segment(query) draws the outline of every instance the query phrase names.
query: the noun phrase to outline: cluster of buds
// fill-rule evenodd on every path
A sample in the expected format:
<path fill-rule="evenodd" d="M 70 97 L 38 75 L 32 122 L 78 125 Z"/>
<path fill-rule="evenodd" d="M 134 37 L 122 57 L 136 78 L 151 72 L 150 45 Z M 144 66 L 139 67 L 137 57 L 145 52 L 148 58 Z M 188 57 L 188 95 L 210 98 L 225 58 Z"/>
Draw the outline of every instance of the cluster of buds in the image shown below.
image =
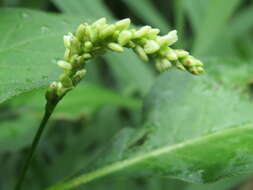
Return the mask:
<path fill-rule="evenodd" d="M 91 24 L 85 23 L 80 25 L 75 32 L 64 36 L 64 44 L 66 49 L 64 59 L 58 62 L 59 67 L 63 68 L 64 72 L 60 77 L 59 82 L 54 82 L 51 84 L 47 94 L 47 98 L 50 99 L 54 96 L 62 97 L 66 92 L 70 90 L 79 83 L 86 73 L 85 64 L 88 60 L 109 50 L 117 52 L 123 52 L 125 48 L 131 48 L 142 60 L 146 62 L 150 60 L 155 63 L 155 66 L 159 72 L 163 72 L 168 70 L 173 67 L 175 67 L 181 70 L 188 71 L 193 74 L 199 74 L 204 72 L 201 61 L 198 60 L 192 56 L 186 51 L 177 49 L 172 49 L 170 46 L 174 44 L 178 39 L 177 32 L 174 30 L 163 36 L 159 35 L 160 30 L 149 26 L 145 26 L 138 29 L 129 29 L 130 23 L 130 19 L 124 19 L 119 21 L 114 24 L 107 24 L 106 18 L 102 18 Z"/>

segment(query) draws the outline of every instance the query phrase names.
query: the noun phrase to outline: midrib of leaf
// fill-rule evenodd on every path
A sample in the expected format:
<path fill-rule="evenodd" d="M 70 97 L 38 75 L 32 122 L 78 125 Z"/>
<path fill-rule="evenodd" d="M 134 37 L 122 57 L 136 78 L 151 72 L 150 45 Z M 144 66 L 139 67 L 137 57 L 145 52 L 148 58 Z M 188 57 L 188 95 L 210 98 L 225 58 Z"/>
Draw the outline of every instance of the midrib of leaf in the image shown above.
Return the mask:
<path fill-rule="evenodd" d="M 205 142 L 206 142 L 215 138 L 222 137 L 228 135 L 235 135 L 239 133 L 240 132 L 246 132 L 252 130 L 253 128 L 252 129 L 253 122 L 251 122 L 244 124 L 235 126 L 231 126 L 231 128 L 222 130 L 223 131 L 218 131 L 203 137 L 200 137 L 193 139 L 180 143 L 163 147 L 144 154 L 131 158 L 115 162 L 115 163 L 82 175 L 66 182 L 60 183 L 45 190 L 63 190 L 72 189 L 82 184 L 85 184 L 94 180 L 120 171 L 124 169 L 126 169 L 139 163 L 145 160 L 163 155 L 180 149 L 187 148 L 187 146 L 191 146 L 195 144 L 199 144 Z"/>

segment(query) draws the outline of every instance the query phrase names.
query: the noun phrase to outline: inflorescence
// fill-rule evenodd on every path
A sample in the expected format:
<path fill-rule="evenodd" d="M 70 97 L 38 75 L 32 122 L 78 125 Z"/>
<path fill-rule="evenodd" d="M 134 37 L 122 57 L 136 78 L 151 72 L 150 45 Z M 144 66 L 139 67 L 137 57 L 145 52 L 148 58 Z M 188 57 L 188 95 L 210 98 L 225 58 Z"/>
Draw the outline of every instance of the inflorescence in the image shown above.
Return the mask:
<path fill-rule="evenodd" d="M 129 28 L 131 22 L 130 19 L 124 19 L 119 21 L 114 24 L 107 24 L 106 18 L 102 18 L 91 24 L 85 23 L 80 25 L 75 32 L 64 36 L 64 44 L 66 49 L 64 59 L 57 62 L 58 66 L 62 68 L 64 72 L 60 77 L 58 82 L 51 83 L 46 96 L 49 101 L 55 98 L 61 98 L 70 90 L 76 86 L 84 76 L 86 72 L 85 67 L 86 62 L 96 56 L 104 53 L 108 50 L 119 52 L 124 52 L 124 47 L 133 49 L 136 54 L 144 61 L 146 62 L 150 60 L 154 63 L 158 71 L 163 72 L 168 70 L 173 67 L 175 67 L 181 70 L 189 72 L 196 75 L 204 72 L 203 66 L 202 62 L 190 55 L 187 51 L 179 49 L 172 49 L 170 46 L 174 44 L 178 40 L 177 31 L 174 30 L 163 36 L 159 35 L 160 31 L 159 29 L 148 26 L 141 27 L 139 30 Z"/>

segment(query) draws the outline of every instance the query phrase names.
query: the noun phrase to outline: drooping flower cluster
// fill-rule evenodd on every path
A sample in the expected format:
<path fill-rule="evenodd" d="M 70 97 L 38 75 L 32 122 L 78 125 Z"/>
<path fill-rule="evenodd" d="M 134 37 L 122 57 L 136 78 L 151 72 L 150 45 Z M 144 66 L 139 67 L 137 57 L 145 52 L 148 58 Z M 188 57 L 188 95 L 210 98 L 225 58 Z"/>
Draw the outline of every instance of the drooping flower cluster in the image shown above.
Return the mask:
<path fill-rule="evenodd" d="M 173 67 L 176 67 L 181 70 L 187 71 L 193 74 L 199 74 L 204 72 L 201 61 L 198 60 L 192 56 L 186 51 L 178 49 L 172 49 L 170 46 L 174 44 L 178 39 L 176 30 L 170 32 L 166 35 L 163 36 L 159 35 L 160 30 L 149 26 L 145 26 L 137 30 L 135 29 L 129 29 L 130 23 L 130 19 L 124 19 L 119 21 L 114 24 L 107 24 L 106 19 L 102 18 L 90 25 L 86 23 L 79 25 L 75 33 L 70 33 L 64 36 L 64 44 L 66 48 L 64 60 L 58 61 L 58 65 L 65 71 L 60 77 L 59 82 L 54 82 L 51 84 L 47 94 L 48 99 L 52 98 L 53 95 L 60 97 L 79 83 L 86 73 L 85 66 L 86 61 L 109 50 L 117 52 L 123 52 L 125 48 L 131 48 L 142 60 L 146 62 L 150 60 L 154 63 L 158 71 L 163 72 L 168 70 Z"/>

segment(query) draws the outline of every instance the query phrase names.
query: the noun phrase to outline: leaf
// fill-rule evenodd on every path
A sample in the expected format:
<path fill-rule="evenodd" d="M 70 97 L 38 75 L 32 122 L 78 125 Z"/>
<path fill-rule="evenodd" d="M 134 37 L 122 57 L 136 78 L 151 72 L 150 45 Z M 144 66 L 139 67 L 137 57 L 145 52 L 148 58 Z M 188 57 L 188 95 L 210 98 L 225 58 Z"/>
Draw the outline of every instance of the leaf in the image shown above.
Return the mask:
<path fill-rule="evenodd" d="M 122 54 L 119 54 L 113 53 L 105 55 L 106 60 L 108 63 L 117 79 L 116 83 L 117 83 L 123 92 L 123 93 L 128 94 L 132 94 L 132 93 L 137 91 L 138 92 L 143 96 L 147 93 L 153 83 L 154 79 L 154 73 L 148 67 L 147 63 L 142 62 L 132 51 L 127 50 L 127 51 Z"/>
<path fill-rule="evenodd" d="M 103 1 L 104 0 L 75 0 L 71 1 L 67 0 L 53 0 L 53 3 L 65 13 L 70 14 L 76 16 L 84 16 L 84 17 L 88 15 L 94 17 L 92 18 L 98 19 L 102 17 L 112 18 L 112 15 L 108 9 L 105 5 Z"/>
<path fill-rule="evenodd" d="M 211 184 L 188 184 L 188 186 L 182 190 L 215 190 L 213 189 L 222 190 L 230 190 L 236 187 L 242 183 L 243 182 L 250 179 L 248 178 L 251 176 L 241 175 L 243 176 L 238 176 L 225 179 L 222 180 L 218 182 Z"/>
<path fill-rule="evenodd" d="M 73 30 L 76 25 L 77 19 L 73 19 L 71 23 L 63 17 L 43 13 L 35 11 L 29 11 L 25 9 L 0 9 L 1 16 L 0 21 L 1 24 L 0 29 L 0 74 L 1 81 L 0 90 L 0 103 L 12 97 L 28 91 L 46 86 L 52 81 L 57 79 L 57 77 L 61 71 L 54 63 L 54 59 L 60 58 L 63 56 L 64 50 L 62 39 L 63 34 Z"/>
<path fill-rule="evenodd" d="M 31 113 L 23 115 L 21 115 L 22 111 L 25 111 L 21 109 L 20 108 L 19 112 L 14 112 L 15 116 L 14 117 L 13 115 L 11 119 L 1 119 L 0 126 L 0 132 L 1 130 L 0 137 L 0 152 L 7 151 L 15 151 L 19 150 L 25 146 L 27 146 L 31 141 L 36 129 L 35 127 L 39 118 L 35 118 L 37 117 L 35 114 Z"/>
<path fill-rule="evenodd" d="M 121 106 L 127 108 L 135 109 L 140 108 L 141 104 L 142 104 L 140 100 L 129 97 L 123 96 L 112 90 L 107 89 L 98 85 L 86 82 L 86 83 L 80 85 L 73 91 L 69 95 L 65 97 L 61 104 L 60 103 L 56 110 L 54 118 L 64 117 L 67 118 L 73 118 L 81 114 L 86 114 L 90 115 L 96 111 L 99 108 L 105 105 L 114 105 Z M 24 95 L 17 99 L 14 99 L 11 103 L 12 106 L 24 106 L 31 109 L 36 112 L 40 113 L 44 106 L 45 102 L 43 95 L 44 94 L 44 90 L 42 91 L 38 91 L 34 92 Z"/>
<path fill-rule="evenodd" d="M 251 31 L 253 27 L 253 22 L 251 18 L 252 18 L 253 14 L 253 5 L 249 6 L 238 13 L 236 15 L 232 21 L 233 24 L 231 26 L 230 31 L 231 32 L 233 36 L 237 36 L 239 38 L 244 34 Z"/>
<path fill-rule="evenodd" d="M 226 26 L 228 25 L 228 21 L 233 13 L 237 7 L 241 2 L 240 0 L 224 0 L 222 1 L 218 0 L 214 0 L 212 1 L 208 1 L 208 9 L 205 10 L 207 11 L 204 16 L 202 14 L 201 25 L 197 28 L 199 28 L 197 34 L 193 50 L 196 54 L 200 54 L 203 55 L 203 54 L 208 52 L 208 49 L 210 45 L 215 42 Z M 217 19 L 217 15 L 219 15 L 219 19 Z"/>
<path fill-rule="evenodd" d="M 147 97 L 143 108 L 144 112 L 143 127 L 137 130 L 131 129 L 125 129 L 116 137 L 112 141 L 97 158 L 97 160 L 86 165 L 85 171 L 69 180 L 47 189 L 49 190 L 70 189 L 102 177 L 109 176 L 119 176 L 123 175 L 132 176 L 164 176 L 181 179 L 187 181 L 203 183 L 216 181 L 225 177 L 253 170 L 253 155 L 252 143 L 253 139 L 252 106 L 248 101 L 241 100 L 236 93 L 225 90 L 220 86 L 212 81 L 210 77 L 196 77 L 177 71 L 163 75 L 155 84 L 149 95 Z"/>
<path fill-rule="evenodd" d="M 159 12 L 154 6 L 150 0 L 137 0 L 139 1 L 133 0 L 124 0 L 123 2 L 139 17 L 147 23 L 153 26 L 153 27 L 157 27 L 162 30 L 161 31 L 165 33 L 168 32 L 169 28 L 170 28 L 169 25 L 166 20 L 162 16 Z"/>
<path fill-rule="evenodd" d="M 39 120 L 41 119 L 45 103 L 44 95 L 44 90 L 38 90 L 20 96 L 10 101 L 7 105 L 10 106 L 0 115 L 4 116 L 7 115 L 5 118 L 0 118 L 0 151 L 16 151 L 28 145 L 31 141 L 37 127 Z M 55 113 L 52 117 L 53 120 L 60 119 L 71 119 L 69 120 L 75 119 L 81 115 L 90 116 L 96 112 L 100 108 L 106 105 L 114 106 L 118 107 L 122 107 L 135 110 L 141 107 L 142 102 L 140 100 L 128 97 L 123 96 L 111 90 L 103 88 L 103 87 L 89 83 L 86 83 L 81 85 L 68 95 L 64 99 L 57 109 Z"/>
<path fill-rule="evenodd" d="M 253 69 L 251 62 L 248 62 L 233 58 L 222 58 L 224 59 L 217 58 L 213 58 L 211 59 L 207 59 L 203 62 L 205 62 L 206 69 L 208 74 L 225 87 L 233 90 L 246 97 L 248 97 L 252 96 L 251 86 L 252 84 L 253 79 L 252 75 Z"/>

